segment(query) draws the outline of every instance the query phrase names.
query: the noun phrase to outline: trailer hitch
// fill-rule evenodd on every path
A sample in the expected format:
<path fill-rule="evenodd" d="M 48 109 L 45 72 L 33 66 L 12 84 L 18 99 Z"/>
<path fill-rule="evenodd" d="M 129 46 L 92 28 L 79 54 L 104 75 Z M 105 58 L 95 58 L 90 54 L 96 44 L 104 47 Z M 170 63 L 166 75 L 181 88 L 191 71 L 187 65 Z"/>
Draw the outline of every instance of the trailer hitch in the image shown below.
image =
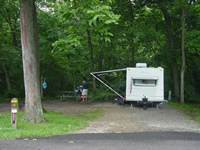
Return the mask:
<path fill-rule="evenodd" d="M 143 105 L 143 109 L 146 110 L 147 109 L 148 99 L 148 97 L 147 99 L 145 95 L 143 99 L 142 97 Z"/>

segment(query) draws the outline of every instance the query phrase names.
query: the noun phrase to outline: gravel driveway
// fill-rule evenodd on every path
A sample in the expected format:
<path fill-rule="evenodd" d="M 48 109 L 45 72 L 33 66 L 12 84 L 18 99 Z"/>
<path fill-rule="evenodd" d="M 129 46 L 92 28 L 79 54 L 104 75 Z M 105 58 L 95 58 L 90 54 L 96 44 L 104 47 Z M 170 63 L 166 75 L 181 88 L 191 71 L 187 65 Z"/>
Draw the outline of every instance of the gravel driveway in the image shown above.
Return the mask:
<path fill-rule="evenodd" d="M 76 133 L 127 133 L 132 132 L 155 131 L 177 131 L 200 132 L 200 123 L 191 120 L 185 119 L 184 114 L 171 107 L 167 105 L 163 105 L 160 109 L 152 108 L 148 108 L 146 111 L 141 108 L 137 107 L 130 107 L 130 105 L 123 105 L 113 104 L 110 102 L 93 102 L 88 104 L 80 102 L 73 102 L 61 101 L 44 101 L 43 104 L 44 108 L 48 111 L 61 112 L 66 114 L 70 114 L 75 115 L 81 113 L 92 111 L 98 109 L 103 109 L 104 116 L 95 121 L 90 121 L 90 126 Z M 10 112 L 10 103 L 0 103 L 0 112 Z"/>
<path fill-rule="evenodd" d="M 123 106 L 115 104 L 107 103 L 96 103 L 98 104 L 93 104 L 94 107 L 99 107 L 104 109 L 104 117 L 103 117 L 98 120 L 91 122 L 89 127 L 85 129 L 78 132 L 79 133 L 121 133 L 132 132 L 155 131 L 181 131 L 196 132 L 200 132 L 200 124 L 194 121 L 185 119 L 184 114 L 171 107 L 167 105 L 163 105 L 160 109 L 153 108 L 149 108 L 146 110 L 141 109 L 143 108 L 137 107 L 130 107 L 130 105 L 123 105 Z"/>

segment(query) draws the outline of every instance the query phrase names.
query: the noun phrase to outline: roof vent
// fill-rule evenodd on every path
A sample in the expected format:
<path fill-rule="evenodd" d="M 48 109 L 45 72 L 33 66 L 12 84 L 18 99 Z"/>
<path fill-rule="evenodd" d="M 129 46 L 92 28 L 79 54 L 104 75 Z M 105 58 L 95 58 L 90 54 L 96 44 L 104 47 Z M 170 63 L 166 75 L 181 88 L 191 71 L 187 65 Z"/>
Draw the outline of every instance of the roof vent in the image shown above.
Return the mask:
<path fill-rule="evenodd" d="M 145 63 L 137 63 L 136 66 L 136 68 L 147 68 L 147 64 Z"/>

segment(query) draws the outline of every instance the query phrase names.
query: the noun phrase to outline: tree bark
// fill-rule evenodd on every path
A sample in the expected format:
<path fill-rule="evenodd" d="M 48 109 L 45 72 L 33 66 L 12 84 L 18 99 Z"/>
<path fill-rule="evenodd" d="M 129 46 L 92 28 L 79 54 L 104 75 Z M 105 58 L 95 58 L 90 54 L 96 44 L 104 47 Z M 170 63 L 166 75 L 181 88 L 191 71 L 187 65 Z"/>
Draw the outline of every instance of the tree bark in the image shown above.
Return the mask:
<path fill-rule="evenodd" d="M 135 61 L 135 55 L 134 40 L 134 35 L 132 31 L 130 35 L 130 40 L 131 54 L 131 65 L 133 68 Z M 131 4 L 129 4 L 130 16 L 131 16 L 130 19 L 131 17 L 130 24 L 131 28 L 133 29 L 133 23 L 134 17 L 134 13 L 132 1 L 128 2 Z"/>
<path fill-rule="evenodd" d="M 88 40 L 88 45 L 90 52 L 91 66 L 91 72 L 94 72 L 94 64 L 93 53 L 93 49 L 91 36 L 89 28 L 89 24 L 88 26 L 87 32 Z M 93 92 L 95 96 L 96 94 L 96 81 L 94 77 L 93 78 Z"/>
<path fill-rule="evenodd" d="M 134 38 L 132 33 L 131 38 L 131 66 L 134 67 L 135 59 L 135 53 L 134 42 Z"/>
<path fill-rule="evenodd" d="M 11 27 L 11 29 L 13 40 L 13 45 L 17 47 L 18 46 L 17 42 L 16 33 L 16 29 L 12 29 Z"/>
<path fill-rule="evenodd" d="M 182 39 L 181 44 L 182 42 L 181 46 L 182 52 L 182 61 L 181 76 L 181 91 L 180 98 L 181 104 L 184 104 L 184 81 L 185 65 L 186 65 L 185 54 L 184 44 L 185 38 L 184 36 L 185 32 L 185 11 L 184 4 L 184 0 L 182 0 Z"/>
<path fill-rule="evenodd" d="M 101 37 L 101 34 L 99 33 L 98 32 L 99 36 L 99 47 L 100 51 L 99 52 L 98 65 L 98 71 L 102 71 L 103 55 L 103 50 L 102 52 L 101 47 L 102 41 L 100 37 Z"/>
<path fill-rule="evenodd" d="M 175 99 L 178 100 L 179 98 L 179 82 L 178 77 L 177 62 L 175 52 L 176 54 L 174 47 L 174 38 L 172 30 L 171 21 L 170 17 L 167 10 L 165 8 L 161 7 L 161 10 L 164 16 L 166 24 L 167 31 L 167 35 L 170 51 L 172 55 L 171 65 L 173 76 L 174 89 L 175 95 Z"/>
<path fill-rule="evenodd" d="M 2 63 L 2 66 L 5 76 L 6 83 L 8 91 L 12 90 L 11 89 L 11 85 L 10 80 L 7 69 L 5 65 L 5 64 Z"/>
<path fill-rule="evenodd" d="M 41 101 L 40 88 L 40 82 L 39 61 L 39 50 L 37 24 L 37 18 L 36 14 L 35 1 L 33 0 L 21 0 L 20 3 L 20 14 L 21 36 L 21 42 L 22 46 L 23 64 L 24 80 L 25 88 L 25 113 L 23 119 L 24 121 L 28 121 L 32 123 L 40 123 L 45 122 Z"/>
<path fill-rule="evenodd" d="M 42 85 L 44 80 L 43 77 L 44 76 L 41 76 L 40 81 L 40 91 L 41 97 L 42 99 L 44 95 L 43 91 L 44 93 L 43 89 L 43 85 Z"/>
<path fill-rule="evenodd" d="M 102 66 L 103 56 L 103 52 L 101 50 L 99 53 L 99 57 L 98 70 L 101 71 L 102 71 Z"/>

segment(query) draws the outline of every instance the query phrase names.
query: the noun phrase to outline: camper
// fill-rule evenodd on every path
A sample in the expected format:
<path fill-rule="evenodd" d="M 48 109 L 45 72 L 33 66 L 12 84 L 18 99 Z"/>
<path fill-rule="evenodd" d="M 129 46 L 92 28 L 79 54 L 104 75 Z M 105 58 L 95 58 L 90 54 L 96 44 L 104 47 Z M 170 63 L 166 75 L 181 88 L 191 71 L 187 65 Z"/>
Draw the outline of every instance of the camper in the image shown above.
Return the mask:
<path fill-rule="evenodd" d="M 101 82 L 103 84 L 112 91 L 125 101 L 132 102 L 141 103 L 145 105 L 147 105 L 147 103 L 158 104 L 164 101 L 164 69 L 161 67 L 155 68 L 149 67 L 148 68 L 146 63 L 137 63 L 135 68 L 128 68 L 113 70 L 104 71 L 91 73 L 91 75 Z M 106 73 L 118 72 L 121 71 L 126 71 L 126 89 L 125 96 L 120 94 L 113 88 L 112 88 L 102 80 L 99 76 Z"/>
<path fill-rule="evenodd" d="M 142 101 L 145 97 L 148 101 L 153 102 L 160 102 L 164 101 L 164 83 L 163 79 L 164 73 L 163 68 L 160 67 L 156 68 L 147 68 L 147 65 L 145 64 L 136 64 L 136 68 L 127 68 L 126 73 L 126 101 L 137 101 L 135 102 Z"/>

